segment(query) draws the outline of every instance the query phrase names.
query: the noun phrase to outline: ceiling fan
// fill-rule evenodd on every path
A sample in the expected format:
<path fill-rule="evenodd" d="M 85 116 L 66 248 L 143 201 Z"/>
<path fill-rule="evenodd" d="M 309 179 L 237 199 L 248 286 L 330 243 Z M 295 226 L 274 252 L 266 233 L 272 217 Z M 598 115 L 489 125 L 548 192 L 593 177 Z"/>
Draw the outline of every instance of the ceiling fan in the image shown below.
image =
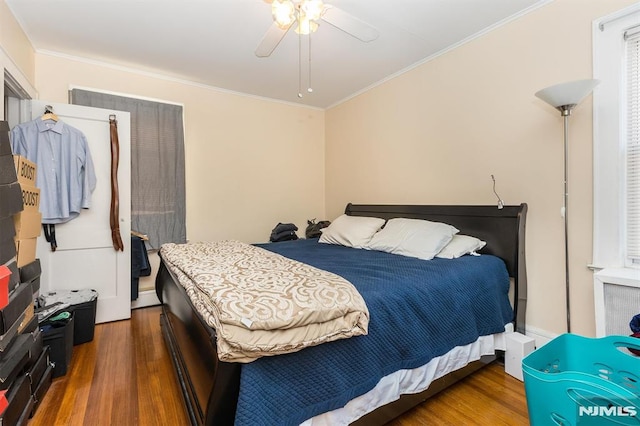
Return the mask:
<path fill-rule="evenodd" d="M 272 14 L 274 22 L 268 30 L 255 51 L 257 57 L 269 57 L 287 33 L 293 27 L 297 34 L 309 34 L 316 31 L 321 20 L 364 42 L 369 42 L 378 38 L 379 34 L 375 28 L 334 6 L 326 4 L 321 0 L 263 0 L 272 5 Z"/>

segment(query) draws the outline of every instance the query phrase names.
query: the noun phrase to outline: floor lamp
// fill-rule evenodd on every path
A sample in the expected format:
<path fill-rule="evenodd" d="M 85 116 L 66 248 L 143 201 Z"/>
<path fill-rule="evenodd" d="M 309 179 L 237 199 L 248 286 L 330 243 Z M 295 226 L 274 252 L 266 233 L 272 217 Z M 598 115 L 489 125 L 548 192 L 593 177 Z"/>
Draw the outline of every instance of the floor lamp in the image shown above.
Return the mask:
<path fill-rule="evenodd" d="M 596 87 L 599 82 L 598 80 L 587 79 L 564 83 L 548 87 L 535 93 L 535 96 L 541 99 L 558 110 L 561 114 L 564 120 L 564 196 L 562 212 L 564 219 L 565 276 L 566 304 L 566 310 L 567 332 L 571 333 L 570 314 L 570 292 L 569 269 L 568 228 L 568 213 L 567 209 L 568 201 L 568 139 L 569 117 L 573 109 Z"/>

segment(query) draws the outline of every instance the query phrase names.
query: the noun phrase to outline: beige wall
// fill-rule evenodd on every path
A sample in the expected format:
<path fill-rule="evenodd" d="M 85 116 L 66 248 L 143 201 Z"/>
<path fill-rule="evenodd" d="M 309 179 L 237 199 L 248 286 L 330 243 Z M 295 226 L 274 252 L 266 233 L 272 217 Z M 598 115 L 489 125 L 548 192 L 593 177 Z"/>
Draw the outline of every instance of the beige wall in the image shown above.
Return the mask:
<path fill-rule="evenodd" d="M 26 90 L 30 92 L 33 97 L 36 94 L 33 88 L 35 80 L 35 53 L 31 44 L 4 1 L 0 1 L 0 68 L 8 70 L 11 74 L 22 86 Z M 0 104 L 0 116 L 4 116 L 4 104 Z M 5 92 L 2 86 L 0 93 Z"/>
<path fill-rule="evenodd" d="M 447 204 L 451 203 L 494 204 L 496 199 L 492 191 L 491 173 L 497 178 L 497 191 L 508 204 L 528 203 L 527 252 L 529 286 L 528 323 L 533 331 L 560 333 L 565 332 L 563 219 L 560 214 L 563 190 L 563 123 L 558 112 L 533 96 L 536 91 L 553 84 L 592 76 L 592 21 L 631 4 L 633 0 L 557 0 L 328 111 L 326 115 L 326 201 L 328 218 L 339 215 L 347 202 Z M 592 101 L 590 97 L 575 109 L 570 124 L 569 199 L 570 235 L 570 274 L 572 282 L 572 331 L 589 335 L 595 334 L 592 272 L 587 268 L 592 256 Z"/>
<path fill-rule="evenodd" d="M 324 111 L 299 107 L 214 90 L 49 55 L 36 54 L 36 84 L 42 100 L 67 103 L 69 85 L 81 86 L 184 104 L 186 159 L 187 215 L 187 235 L 190 240 L 238 239 L 247 242 L 267 242 L 271 230 L 279 222 L 294 222 L 302 231 L 297 234 L 303 236 L 306 219 L 324 216 Z"/>

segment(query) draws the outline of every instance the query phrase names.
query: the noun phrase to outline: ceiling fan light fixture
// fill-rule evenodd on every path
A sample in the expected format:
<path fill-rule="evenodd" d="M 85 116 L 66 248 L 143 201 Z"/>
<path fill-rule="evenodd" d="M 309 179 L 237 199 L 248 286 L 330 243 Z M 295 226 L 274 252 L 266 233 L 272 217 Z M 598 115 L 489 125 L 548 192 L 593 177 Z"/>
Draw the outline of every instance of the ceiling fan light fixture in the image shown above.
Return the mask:
<path fill-rule="evenodd" d="M 317 22 L 310 20 L 304 16 L 298 17 L 298 23 L 295 28 L 295 32 L 298 34 L 307 35 L 314 32 L 318 29 L 319 25 Z"/>
<path fill-rule="evenodd" d="M 303 0 L 300 6 L 301 11 L 303 12 L 307 19 L 312 20 L 310 21 L 315 21 L 319 20 L 324 12 L 325 8 L 324 2 L 321 0 Z"/>
<path fill-rule="evenodd" d="M 272 12 L 273 18 L 276 23 L 281 29 L 285 29 L 292 25 L 296 18 L 295 15 L 295 6 L 291 0 L 273 0 L 272 5 Z"/>

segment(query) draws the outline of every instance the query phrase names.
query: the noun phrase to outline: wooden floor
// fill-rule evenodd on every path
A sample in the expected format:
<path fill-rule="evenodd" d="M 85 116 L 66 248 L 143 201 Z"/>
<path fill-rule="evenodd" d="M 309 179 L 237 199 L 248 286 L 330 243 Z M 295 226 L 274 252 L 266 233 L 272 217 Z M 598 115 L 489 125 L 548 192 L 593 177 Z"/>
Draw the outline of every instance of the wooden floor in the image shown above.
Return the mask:
<path fill-rule="evenodd" d="M 55 379 L 29 426 L 90 425 L 188 425 L 188 420 L 184 410 L 169 356 L 162 338 L 159 323 L 160 307 L 133 310 L 132 320 L 96 325 L 94 341 L 74 347 L 71 367 L 65 376 Z M 442 425 L 528 425 L 523 383 L 504 373 L 504 367 L 496 363 L 478 372 L 392 422 L 391 426 Z"/>

